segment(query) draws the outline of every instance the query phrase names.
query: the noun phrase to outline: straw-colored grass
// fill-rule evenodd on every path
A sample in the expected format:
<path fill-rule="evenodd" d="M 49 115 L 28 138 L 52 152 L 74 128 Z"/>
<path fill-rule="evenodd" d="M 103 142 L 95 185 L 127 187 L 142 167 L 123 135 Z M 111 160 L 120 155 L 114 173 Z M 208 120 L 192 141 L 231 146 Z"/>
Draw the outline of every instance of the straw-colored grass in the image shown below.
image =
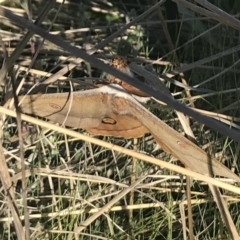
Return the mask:
<path fill-rule="evenodd" d="M 18 1 L 1 1 L 0 12 L 0 50 L 2 67 L 0 73 L 2 107 L 0 107 L 2 130 L 2 145 L 0 151 L 1 202 L 0 222 L 2 239 L 239 239 L 239 184 L 231 179 L 206 176 L 185 168 L 177 159 L 162 150 L 149 133 L 140 139 L 126 139 L 91 135 L 83 129 L 73 129 L 48 122 L 35 116 L 29 116 L 4 108 L 4 102 L 16 94 L 77 91 L 94 87 L 94 80 L 104 78 L 106 73 L 102 70 L 113 71 L 108 66 L 92 65 L 97 58 L 106 63 L 117 53 L 127 55 L 131 61 L 141 64 L 152 64 L 154 71 L 160 76 L 173 79 L 178 86 L 165 82 L 176 99 L 185 105 L 176 105 L 178 111 L 188 112 L 191 116 L 187 126 L 192 133 L 196 144 L 211 156 L 216 158 L 239 176 L 239 97 L 239 37 L 240 21 L 238 21 L 239 3 L 232 6 L 224 1 L 201 1 L 166 0 L 162 1 L 105 1 L 31 1 L 31 6 L 26 6 L 27 0 L 20 6 Z M 145 107 L 177 131 L 183 133 L 183 128 L 174 110 L 174 102 L 159 95 L 158 101 L 167 102 L 164 106 L 152 100 Z M 166 16 L 173 12 L 174 2 L 178 4 L 179 18 L 167 20 Z M 29 23 L 33 20 L 52 35 L 47 35 L 38 28 Z M 67 42 L 77 47 L 89 55 L 74 52 Z M 14 16 L 4 10 L 9 10 L 21 17 L 21 21 L 14 22 Z M 182 88 L 183 84 L 187 84 L 186 89 Z M 195 87 L 200 91 L 192 91 Z"/>

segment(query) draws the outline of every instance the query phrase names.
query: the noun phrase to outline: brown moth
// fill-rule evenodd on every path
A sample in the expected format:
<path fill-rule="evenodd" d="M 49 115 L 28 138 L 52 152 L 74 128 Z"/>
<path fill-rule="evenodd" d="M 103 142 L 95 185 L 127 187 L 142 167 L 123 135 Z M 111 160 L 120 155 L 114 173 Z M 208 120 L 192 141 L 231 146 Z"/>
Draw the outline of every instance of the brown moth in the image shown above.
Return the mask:
<path fill-rule="evenodd" d="M 211 176 L 211 173 L 233 179 L 239 181 L 240 178 L 232 172 L 226 167 L 214 158 L 212 158 L 203 150 L 179 133 L 170 127 L 150 112 L 131 96 L 127 93 L 119 85 L 111 84 L 97 89 L 68 93 L 61 93 L 23 96 L 19 97 L 20 106 L 23 112 L 43 117 L 54 122 L 77 128 L 83 128 L 93 134 L 98 135 L 114 136 L 128 138 L 135 138 L 140 137 L 149 132 L 153 135 L 158 144 L 162 147 L 163 150 L 180 160 L 184 164 L 186 168 L 196 172 Z"/>

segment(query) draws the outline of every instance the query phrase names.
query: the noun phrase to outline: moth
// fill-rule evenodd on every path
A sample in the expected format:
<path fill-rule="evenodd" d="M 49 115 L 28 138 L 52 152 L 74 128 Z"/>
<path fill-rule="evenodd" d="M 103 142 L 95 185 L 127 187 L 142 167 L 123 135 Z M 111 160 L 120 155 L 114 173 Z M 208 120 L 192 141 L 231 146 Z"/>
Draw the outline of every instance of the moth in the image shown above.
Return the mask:
<path fill-rule="evenodd" d="M 43 117 L 57 123 L 76 128 L 82 128 L 95 135 L 101 135 L 128 138 L 137 138 L 142 136 L 147 133 L 151 133 L 157 142 L 162 148 L 165 151 L 181 161 L 185 167 L 199 173 L 211 176 L 212 174 L 229 178 L 239 181 L 240 178 L 217 160 L 211 157 L 203 150 L 195 144 L 173 129 L 149 111 L 143 106 L 120 86 L 115 84 L 110 84 L 96 89 L 69 93 L 39 94 L 33 95 L 21 96 L 18 98 L 22 112 L 38 116 Z"/>

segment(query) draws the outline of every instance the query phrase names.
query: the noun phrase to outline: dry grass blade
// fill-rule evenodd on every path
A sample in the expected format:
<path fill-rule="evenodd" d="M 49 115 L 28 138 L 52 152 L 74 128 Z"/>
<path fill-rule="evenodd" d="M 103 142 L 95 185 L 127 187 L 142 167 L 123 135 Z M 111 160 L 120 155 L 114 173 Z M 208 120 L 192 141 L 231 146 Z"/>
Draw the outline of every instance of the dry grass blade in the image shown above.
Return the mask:
<path fill-rule="evenodd" d="M 174 49 L 173 38 L 172 40 L 169 31 L 165 22 L 164 19 L 162 12 L 160 8 L 158 8 L 157 11 L 159 17 L 165 34 L 167 39 L 170 50 L 173 51 Z M 186 117 L 181 114 L 178 114 L 178 116 L 181 122 L 185 122 L 184 126 L 185 125 L 190 125 L 188 124 L 189 120 Z M 177 55 L 175 51 L 173 57 L 173 62 L 178 66 L 180 66 L 180 63 Z M 194 103 L 191 100 L 191 96 L 190 91 L 187 90 L 186 93 L 188 97 L 190 100 L 190 104 L 193 108 L 194 107 Z M 183 73 L 180 73 L 181 80 L 184 85 L 187 85 L 187 82 Z M 189 127 L 188 129 L 188 133 L 187 133 L 190 137 L 194 139 L 194 136 Z M 155 1 L 156 3 L 156 0 Z"/>
<path fill-rule="evenodd" d="M 209 185 L 209 186 L 213 195 L 215 201 L 217 205 L 222 217 L 225 224 L 226 225 L 229 232 L 232 238 L 232 239 L 236 240 L 240 239 L 238 232 L 233 221 L 230 213 L 227 207 L 226 203 L 221 194 L 218 188 L 210 184 Z"/>
<path fill-rule="evenodd" d="M 186 177 L 186 185 L 187 183 L 186 187 L 187 199 L 188 217 L 189 234 L 189 239 L 192 240 L 194 239 L 193 222 L 192 210 L 191 197 L 191 186 L 192 182 L 190 178 L 188 177 Z"/>
<path fill-rule="evenodd" d="M 84 222 L 81 223 L 81 226 L 79 226 L 74 229 L 75 235 L 75 237 L 78 237 L 79 233 L 80 233 L 96 219 L 104 213 L 108 212 L 111 207 L 118 201 L 124 197 L 125 195 L 131 191 L 132 191 L 148 176 L 143 176 L 134 183 L 127 188 L 125 189 L 120 193 L 116 196 L 103 207 L 96 213 L 94 214 L 90 217 Z"/>
<path fill-rule="evenodd" d="M 205 93 L 206 91 L 206 93 L 213 92 L 212 90 L 204 89 L 205 88 L 201 88 L 197 87 L 200 85 L 197 86 L 194 86 L 194 87 L 184 84 L 176 80 L 169 77 L 168 76 L 174 77 L 172 76 L 175 76 L 170 73 L 166 73 L 166 75 L 162 74 L 159 75 L 160 79 L 163 80 L 164 80 L 173 84 L 187 90 L 191 90 L 197 92 L 201 92 Z M 184 69 L 183 69 L 184 71 L 186 70 Z M 187 63 L 186 65 L 188 65 Z M 193 67 L 195 67 L 194 65 Z M 175 70 L 174 71 L 175 73 Z"/>
<path fill-rule="evenodd" d="M 122 34 L 123 33 L 129 28 L 151 13 L 152 12 L 160 5 L 165 1 L 161 0 L 156 4 L 139 16 L 135 18 L 135 19 L 128 23 L 117 31 L 99 43 L 97 44 L 91 49 L 87 51 L 87 54 L 91 55 L 95 53 L 98 50 L 104 47 L 108 44 L 115 38 Z M 78 58 L 76 59 L 75 60 L 73 65 L 73 63 L 69 64 L 50 77 L 41 84 L 31 91 L 32 94 L 39 92 L 39 90 L 46 86 L 46 85 L 54 83 L 56 81 L 65 74 L 70 71 L 74 68 L 84 60 L 86 59 L 82 58 Z"/>
<path fill-rule="evenodd" d="M 208 9 L 210 9 L 209 10 L 196 6 L 196 5 L 186 1 L 182 0 L 172 0 L 172 1 L 182 5 L 192 10 L 208 17 L 215 20 L 225 24 L 238 30 L 240 29 L 240 21 L 237 19 L 226 13 L 207 1 L 200 0 L 196 0 L 196 2 L 197 2 Z"/>
<path fill-rule="evenodd" d="M 238 30 L 240 30 L 240 21 L 237 19 L 228 14 L 212 4 L 207 1 L 200 0 L 196 0 L 196 2 L 197 2 L 211 11 L 216 14 L 217 14 L 217 18 L 214 19 L 225 24 L 228 26 L 232 27 Z"/>
<path fill-rule="evenodd" d="M 197 6 L 194 4 L 190 2 L 182 0 L 171 0 L 174 2 L 188 8 L 192 10 L 208 17 L 211 19 L 219 20 L 218 19 L 218 14 L 216 14 L 212 12 L 201 7 Z"/>
<path fill-rule="evenodd" d="M 17 211 L 17 206 L 15 200 L 14 192 L 11 179 L 9 173 L 8 167 L 6 163 L 5 157 L 4 157 L 2 145 L 0 145 L 0 176 L 3 187 L 5 192 L 5 196 L 7 196 L 9 207 L 11 211 L 18 238 L 19 239 L 25 239 L 25 233 L 19 217 L 19 215 Z"/>
<path fill-rule="evenodd" d="M 28 214 L 27 197 L 26 189 L 27 189 L 25 173 L 25 168 L 24 153 L 23 142 L 21 124 L 21 111 L 18 105 L 18 99 L 16 93 L 15 77 L 13 76 L 11 76 L 11 83 L 12 85 L 14 102 L 16 110 L 17 118 L 17 125 L 19 141 L 19 149 L 21 162 L 22 176 L 22 185 L 23 191 L 22 195 L 23 199 L 24 212 L 25 220 L 24 218 L 25 226 L 25 239 L 28 240 L 30 239 L 30 226 Z"/>
<path fill-rule="evenodd" d="M 193 69 L 207 63 L 223 57 L 227 55 L 233 54 L 234 53 L 240 51 L 240 46 L 236 46 L 236 47 L 231 48 L 216 54 L 209 57 L 204 58 L 197 61 L 189 64 L 185 64 L 184 66 L 178 67 L 171 72 L 165 74 L 169 77 L 172 77 L 182 72 L 185 72 Z"/>
<path fill-rule="evenodd" d="M 11 55 L 7 60 L 2 67 L 0 71 L 0 85 L 2 84 L 5 77 L 6 77 L 6 73 L 10 70 L 17 59 L 22 53 L 23 50 L 27 43 L 34 33 L 30 31 L 28 31 L 26 35 L 24 35 L 23 39 L 22 39 L 17 48 L 15 48 L 15 49 Z M 56 1 L 55 0 L 51 0 L 46 6 L 40 14 L 38 19 L 36 20 L 35 24 L 40 25 L 51 9 L 53 5 Z"/>
<path fill-rule="evenodd" d="M 161 82 L 157 76 L 143 68 L 143 67 L 137 65 L 133 63 L 132 62 L 129 66 L 134 72 L 144 77 L 149 86 L 156 89 L 156 91 L 162 92 L 167 95 L 172 96 L 170 92 L 166 86 Z M 185 115 L 181 112 L 176 111 L 176 113 L 187 136 L 193 140 L 195 139 L 195 137 L 189 125 L 189 122 Z"/>

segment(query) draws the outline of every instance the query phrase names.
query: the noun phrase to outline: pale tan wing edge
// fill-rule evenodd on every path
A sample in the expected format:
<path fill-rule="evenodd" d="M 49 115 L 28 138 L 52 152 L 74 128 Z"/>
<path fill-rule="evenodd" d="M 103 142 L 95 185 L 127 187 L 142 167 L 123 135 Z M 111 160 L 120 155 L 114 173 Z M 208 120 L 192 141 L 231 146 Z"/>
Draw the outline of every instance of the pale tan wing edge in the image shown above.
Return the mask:
<path fill-rule="evenodd" d="M 204 151 L 196 145 L 179 133 L 170 127 L 154 115 L 133 99 L 127 98 L 129 99 L 122 99 L 122 101 L 126 101 L 126 105 L 128 106 L 128 111 L 134 116 L 151 132 L 158 143 L 167 152 L 178 158 L 187 168 L 193 171 L 207 175 L 212 177 L 212 174 L 221 176 L 233 179 L 240 182 L 240 178 L 232 172 L 226 167 L 214 158 L 212 158 Z M 121 107 L 118 111 L 122 111 Z"/>

